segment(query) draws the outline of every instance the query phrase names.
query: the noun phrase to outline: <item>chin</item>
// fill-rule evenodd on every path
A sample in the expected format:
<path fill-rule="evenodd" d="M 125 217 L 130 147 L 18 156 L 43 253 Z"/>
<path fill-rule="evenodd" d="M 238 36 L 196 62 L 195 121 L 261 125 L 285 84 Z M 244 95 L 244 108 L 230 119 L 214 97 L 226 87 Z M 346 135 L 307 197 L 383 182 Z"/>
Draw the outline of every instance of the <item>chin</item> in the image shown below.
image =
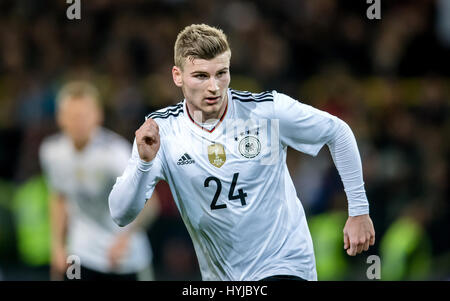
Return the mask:
<path fill-rule="evenodd" d="M 203 109 L 202 111 L 209 114 L 215 113 L 219 111 L 220 109 L 220 105 L 216 104 L 212 105 L 207 105 L 207 104 L 201 109 Z"/>
<path fill-rule="evenodd" d="M 207 119 L 213 118 L 217 118 L 215 117 L 211 117 L 218 114 L 220 110 L 220 104 L 216 104 L 212 105 L 206 105 L 202 107 L 202 111 L 205 115 L 206 114 Z"/>
<path fill-rule="evenodd" d="M 219 102 L 215 104 L 210 106 L 211 110 L 211 112 L 219 112 L 221 109 L 221 107 L 223 104 L 222 100 L 221 102 Z"/>

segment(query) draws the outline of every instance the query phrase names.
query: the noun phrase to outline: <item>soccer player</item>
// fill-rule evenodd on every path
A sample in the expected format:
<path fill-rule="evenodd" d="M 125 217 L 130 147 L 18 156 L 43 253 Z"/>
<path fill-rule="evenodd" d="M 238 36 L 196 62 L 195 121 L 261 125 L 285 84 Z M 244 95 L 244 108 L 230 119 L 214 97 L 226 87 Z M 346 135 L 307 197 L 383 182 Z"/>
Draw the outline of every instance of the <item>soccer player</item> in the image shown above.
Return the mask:
<path fill-rule="evenodd" d="M 61 90 L 57 98 L 57 120 L 62 132 L 46 138 L 40 146 L 40 160 L 51 191 L 50 201 L 51 235 L 51 280 L 64 280 L 67 268 L 67 259 L 69 255 L 77 255 L 80 260 L 80 280 L 140 280 L 142 275 L 146 275 L 149 281 L 152 273 L 151 262 L 151 248 L 144 229 L 156 214 L 159 207 L 145 209 L 136 221 L 124 229 L 116 225 L 109 214 L 108 195 L 115 180 L 125 169 L 131 150 L 131 144 L 120 136 L 100 126 L 102 119 L 102 113 L 97 89 L 89 83 L 79 81 L 66 84 Z"/>
<path fill-rule="evenodd" d="M 279 92 L 271 91 L 257 94 L 229 89 L 231 51 L 225 34 L 219 29 L 202 24 L 189 26 L 179 33 L 174 48 L 175 65 L 172 69 L 174 84 L 182 89 L 185 99 L 176 105 L 159 110 L 147 116 L 146 120 L 136 132 L 132 155 L 125 172 L 117 180 L 109 196 L 110 211 L 117 224 L 123 226 L 131 222 L 144 206 L 158 181 L 163 179 L 169 183 L 174 199 L 193 241 L 203 280 L 275 280 L 280 279 L 317 280 L 313 245 L 302 204 L 298 198 L 286 164 L 287 147 L 315 156 L 326 143 L 343 182 L 348 201 L 348 219 L 344 228 L 344 247 L 352 257 L 374 244 L 374 229 L 369 214 L 369 206 L 364 187 L 360 156 L 353 133 L 346 123 L 336 117 L 295 100 Z"/>

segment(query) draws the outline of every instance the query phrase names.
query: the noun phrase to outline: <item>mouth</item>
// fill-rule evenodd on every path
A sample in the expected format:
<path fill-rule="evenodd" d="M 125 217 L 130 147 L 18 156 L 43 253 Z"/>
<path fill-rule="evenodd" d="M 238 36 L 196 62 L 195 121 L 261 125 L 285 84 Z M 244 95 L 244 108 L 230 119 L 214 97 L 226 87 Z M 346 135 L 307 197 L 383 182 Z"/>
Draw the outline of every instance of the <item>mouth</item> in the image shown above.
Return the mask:
<path fill-rule="evenodd" d="M 212 105 L 218 103 L 220 99 L 220 96 L 215 96 L 217 97 L 209 97 L 205 98 L 205 102 L 210 105 Z"/>

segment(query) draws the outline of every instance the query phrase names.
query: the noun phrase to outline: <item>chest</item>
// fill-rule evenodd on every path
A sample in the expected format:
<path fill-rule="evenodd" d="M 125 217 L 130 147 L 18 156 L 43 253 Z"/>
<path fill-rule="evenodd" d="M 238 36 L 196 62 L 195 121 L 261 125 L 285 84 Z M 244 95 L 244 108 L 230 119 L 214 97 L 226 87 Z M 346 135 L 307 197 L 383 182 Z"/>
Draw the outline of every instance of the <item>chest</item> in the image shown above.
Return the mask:
<path fill-rule="evenodd" d="M 279 165 L 280 150 L 277 137 L 271 132 L 271 127 L 263 123 L 247 123 L 240 124 L 227 124 L 218 133 L 200 135 L 191 131 L 179 131 L 172 137 L 165 139 L 164 146 L 165 159 L 169 179 L 183 196 L 190 195 L 184 202 L 198 206 L 201 202 L 203 209 L 209 210 L 223 207 L 228 203 L 228 207 L 235 206 L 239 208 L 250 204 L 251 200 L 257 197 L 259 191 L 263 190 L 267 180 L 274 171 L 274 167 Z"/>
<path fill-rule="evenodd" d="M 113 179 L 113 175 L 111 175 L 111 168 L 110 155 L 104 151 L 94 149 L 87 152 L 78 153 L 69 150 L 67 151 L 56 153 L 54 157 L 54 163 L 52 168 L 54 176 L 66 189 L 67 192 L 83 191 L 87 194 L 94 195 L 103 192 L 106 186 L 108 186 Z"/>

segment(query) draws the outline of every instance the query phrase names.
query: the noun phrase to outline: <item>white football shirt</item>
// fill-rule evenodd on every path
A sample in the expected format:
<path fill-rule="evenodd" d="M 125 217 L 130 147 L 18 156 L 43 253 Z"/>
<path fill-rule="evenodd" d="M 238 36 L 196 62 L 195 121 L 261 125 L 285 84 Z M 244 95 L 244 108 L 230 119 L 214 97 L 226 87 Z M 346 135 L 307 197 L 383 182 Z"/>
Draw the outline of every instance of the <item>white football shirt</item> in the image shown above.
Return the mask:
<path fill-rule="evenodd" d="M 164 179 L 170 186 L 174 199 L 192 239 L 196 251 L 203 280 L 256 280 L 275 275 L 294 275 L 309 280 L 317 280 L 313 246 L 302 204 L 298 198 L 286 164 L 287 147 L 315 156 L 324 144 L 328 144 L 334 161 L 343 181 L 349 202 L 349 215 L 359 215 L 368 213 L 368 206 L 363 183 L 360 158 L 355 139 L 349 127 L 340 119 L 275 91 L 256 94 L 229 89 L 227 108 L 220 121 L 213 129 L 206 129 L 195 123 L 191 116 L 197 112 L 188 112 L 185 101 L 150 114 L 147 118 L 152 118 L 158 123 L 161 140 L 160 148 L 155 159 L 148 163 L 140 160 L 135 141 L 131 158 L 123 175 L 117 179 L 109 198 L 110 208 L 113 219 L 120 224 L 129 223 L 142 208 L 159 180 Z"/>
<path fill-rule="evenodd" d="M 109 249 L 121 231 L 126 230 L 116 225 L 110 215 L 108 204 L 108 196 L 117 176 L 123 173 L 132 149 L 130 143 L 118 135 L 104 128 L 98 128 L 91 142 L 81 151 L 76 151 L 70 138 L 61 133 L 46 138 L 41 145 L 40 150 L 41 165 L 47 178 L 51 190 L 64 196 L 67 202 L 68 216 L 67 251 L 69 255 L 76 255 L 80 257 L 81 265 L 94 270 L 105 273 L 136 273 L 146 268 L 150 264 L 152 255 L 150 245 L 145 232 L 136 232 L 132 234 L 128 250 L 116 270 L 111 270 L 107 254 Z"/>

